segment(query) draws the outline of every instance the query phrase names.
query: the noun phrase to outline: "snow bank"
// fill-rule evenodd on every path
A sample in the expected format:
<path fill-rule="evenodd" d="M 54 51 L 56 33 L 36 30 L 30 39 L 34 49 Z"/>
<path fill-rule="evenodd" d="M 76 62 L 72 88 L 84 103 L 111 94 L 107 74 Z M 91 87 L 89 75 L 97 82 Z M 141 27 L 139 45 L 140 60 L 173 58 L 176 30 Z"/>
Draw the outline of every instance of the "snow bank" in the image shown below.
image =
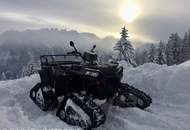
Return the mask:
<path fill-rule="evenodd" d="M 176 105 L 184 105 L 190 103 L 190 101 L 186 99 L 190 99 L 190 93 L 189 95 L 190 89 L 190 61 L 189 61 L 177 66 L 176 65 L 172 66 L 160 65 L 149 63 L 143 65 L 136 68 L 125 69 L 124 75 L 123 82 L 127 82 L 127 80 L 129 84 L 133 85 L 138 88 L 145 91 L 151 95 L 154 99 L 154 102 L 165 102 L 172 103 Z"/>
<path fill-rule="evenodd" d="M 190 128 L 190 71 L 190 60 L 180 65 L 171 66 L 152 64 L 150 63 L 134 68 L 124 66 L 124 76 L 122 82 L 127 82 L 132 85 L 142 90 L 151 95 L 153 99 L 152 105 L 148 109 L 144 111 L 136 108 L 130 108 L 122 109 L 118 107 L 110 107 L 105 124 L 97 129 L 104 130 L 126 130 L 124 129 L 131 130 L 189 130 Z M 55 115 L 55 111 L 51 112 L 42 112 L 28 97 L 30 89 L 40 80 L 38 75 L 33 75 L 30 77 L 26 77 L 22 79 L 6 81 L 1 81 L 0 84 L 0 129 L 5 128 L 57 128 L 74 129 L 79 128 L 70 126 L 59 120 Z"/>
<path fill-rule="evenodd" d="M 55 111 L 48 113 L 46 113 L 42 111 L 33 103 L 29 97 L 29 92 L 33 85 L 34 86 L 37 82 L 41 82 L 40 81 L 39 75 L 35 74 L 30 77 L 26 77 L 21 79 L 16 80 L 2 81 L 0 83 L 0 116 L 1 114 L 0 123 L 0 129 L 5 128 L 9 128 L 7 129 L 14 128 L 26 128 L 24 129 L 33 128 L 39 129 L 52 128 L 63 128 L 67 129 L 71 128 L 70 126 L 64 123 L 58 119 L 55 115 Z"/>

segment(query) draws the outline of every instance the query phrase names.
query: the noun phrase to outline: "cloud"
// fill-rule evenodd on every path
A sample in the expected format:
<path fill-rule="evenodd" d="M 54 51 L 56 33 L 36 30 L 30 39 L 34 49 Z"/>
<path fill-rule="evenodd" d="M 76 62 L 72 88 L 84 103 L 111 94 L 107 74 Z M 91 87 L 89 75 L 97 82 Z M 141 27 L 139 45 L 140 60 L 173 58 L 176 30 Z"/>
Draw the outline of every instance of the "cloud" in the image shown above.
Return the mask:
<path fill-rule="evenodd" d="M 3 7 L 11 12 L 13 11 L 19 12 L 23 12 L 27 14 L 34 15 L 34 16 L 37 14 L 46 17 L 52 17 L 58 19 L 64 19 L 68 21 L 78 22 L 77 23 L 90 25 L 96 27 L 103 27 L 107 25 L 111 26 L 112 24 L 113 26 L 114 21 L 118 21 L 118 17 L 117 19 L 114 13 L 117 9 L 119 5 L 119 3 L 117 2 L 113 2 L 116 0 L 112 0 L 106 1 L 98 0 L 94 1 L 84 0 L 81 3 L 81 0 L 62 0 L 64 1 L 58 0 L 45 0 L 47 1 L 39 0 L 17 0 L 15 1 L 11 0 L 7 0 L 5 1 L 0 1 L 0 6 L 4 6 Z"/>
<path fill-rule="evenodd" d="M 141 16 L 131 23 L 127 23 L 119 16 L 118 12 L 122 5 L 126 0 L 117 1 L 115 0 L 50 0 L 0 0 L 0 20 L 9 21 L 6 25 L 5 23 L 0 26 L 8 26 L 6 27 L 2 27 L 0 31 L 4 28 L 12 29 L 15 20 L 15 26 L 21 27 L 22 22 L 22 28 L 50 27 L 64 28 L 75 29 L 79 31 L 86 32 L 92 32 L 97 34 L 98 36 L 103 37 L 107 35 L 119 35 L 122 25 L 126 25 L 132 38 L 130 39 L 135 39 L 143 41 L 148 41 L 167 40 L 168 36 L 173 32 L 179 32 L 182 36 L 184 31 L 188 30 L 189 26 L 190 18 L 190 13 L 189 9 L 190 1 L 188 0 L 142 0 L 135 0 L 141 8 Z M 10 13 L 5 15 L 7 17 L 2 17 L 2 13 Z M 11 26 L 7 25 L 10 23 Z"/>
<path fill-rule="evenodd" d="M 25 23 L 23 24 L 22 22 L 14 21 L 3 19 L 0 18 L 0 33 L 2 33 L 3 32 L 11 29 L 12 30 L 20 30 L 18 31 L 29 29 L 33 29 L 42 28 L 41 24 L 39 27 L 39 25 L 35 25 L 30 23 Z"/>
<path fill-rule="evenodd" d="M 155 16 L 151 18 L 147 18 L 145 17 L 141 19 L 137 22 L 133 24 L 136 28 L 134 29 L 133 30 L 135 34 L 140 32 L 140 34 L 146 36 L 150 36 L 152 40 L 153 39 L 157 41 L 162 40 L 167 40 L 171 33 L 176 32 L 177 32 L 183 37 L 185 31 L 188 31 L 189 27 L 189 23 L 188 25 L 187 21 L 190 21 L 190 18 L 186 18 L 180 19 L 176 17 L 171 16 L 165 17 L 166 16 L 158 17 Z"/>

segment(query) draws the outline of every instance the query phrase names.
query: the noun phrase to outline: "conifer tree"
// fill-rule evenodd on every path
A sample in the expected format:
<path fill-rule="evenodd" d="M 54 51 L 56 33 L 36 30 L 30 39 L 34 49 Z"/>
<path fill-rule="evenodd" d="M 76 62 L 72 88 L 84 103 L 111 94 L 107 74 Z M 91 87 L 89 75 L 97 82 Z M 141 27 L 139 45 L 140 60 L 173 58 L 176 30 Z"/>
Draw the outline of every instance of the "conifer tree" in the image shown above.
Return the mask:
<path fill-rule="evenodd" d="M 180 54 L 181 62 L 183 62 L 187 60 L 188 60 L 189 55 L 188 57 L 189 53 L 188 44 L 188 35 L 186 31 L 182 42 L 181 48 L 182 46 Z"/>
<path fill-rule="evenodd" d="M 181 63 L 180 62 L 180 56 L 181 44 L 181 40 L 178 34 L 176 32 L 175 34 L 171 34 L 171 35 L 168 42 L 167 47 L 167 59 L 168 65 L 177 64 Z"/>
<path fill-rule="evenodd" d="M 154 44 L 151 44 L 150 49 L 148 55 L 148 62 L 153 62 L 154 64 L 155 60 L 155 55 L 156 51 L 155 53 L 155 48 Z"/>
<path fill-rule="evenodd" d="M 156 63 L 160 64 L 163 65 L 161 64 L 166 64 L 166 59 L 165 50 L 165 46 L 163 42 L 161 41 L 160 41 L 157 51 Z"/>
<path fill-rule="evenodd" d="M 135 57 L 135 52 L 133 47 L 128 39 L 129 35 L 128 37 L 128 30 L 124 27 L 123 26 L 121 33 L 121 37 L 119 41 L 118 41 L 114 47 L 114 51 L 115 50 L 119 52 L 118 55 L 117 61 L 118 59 L 118 61 L 123 60 L 124 60 L 128 63 L 127 64 L 134 66 L 136 66 Z"/>
<path fill-rule="evenodd" d="M 187 47 L 186 45 L 187 49 L 187 60 L 189 60 L 190 58 L 190 28 L 189 31 L 187 39 Z"/>

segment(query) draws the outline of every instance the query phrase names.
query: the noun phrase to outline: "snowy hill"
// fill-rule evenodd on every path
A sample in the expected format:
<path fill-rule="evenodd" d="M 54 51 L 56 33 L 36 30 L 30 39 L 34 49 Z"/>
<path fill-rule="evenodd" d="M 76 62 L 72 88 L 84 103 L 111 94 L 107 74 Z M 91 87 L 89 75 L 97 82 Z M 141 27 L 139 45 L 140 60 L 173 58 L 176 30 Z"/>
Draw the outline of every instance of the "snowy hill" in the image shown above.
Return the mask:
<path fill-rule="evenodd" d="M 135 108 L 130 108 L 122 109 L 118 107 L 110 107 L 105 124 L 97 129 L 110 130 L 175 130 L 190 130 L 190 88 L 190 61 L 184 63 L 177 66 L 171 66 L 152 64 L 145 64 L 136 68 L 132 68 L 124 67 L 124 75 L 123 82 L 127 82 L 132 85 L 142 90 L 151 95 L 153 102 L 149 108 L 145 111 Z M 72 129 L 73 127 L 66 124 L 58 119 L 55 115 L 55 111 L 46 113 L 41 111 L 28 97 L 29 91 L 39 80 L 38 74 L 16 80 L 2 81 L 0 83 L 0 129 L 5 128 L 68 128 Z"/>
<path fill-rule="evenodd" d="M 70 47 L 68 46 L 67 46 L 70 40 L 71 41 L 72 40 L 76 42 L 76 46 L 80 49 L 87 49 L 94 44 L 95 44 L 100 48 L 104 48 L 102 49 L 107 50 L 112 49 L 113 45 L 116 43 L 117 39 L 113 38 L 115 37 L 109 36 L 104 38 L 100 38 L 94 34 L 92 33 L 86 33 L 78 32 L 74 30 L 62 30 L 54 29 L 42 28 L 44 29 L 35 30 L 15 31 L 7 31 L 1 34 L 0 37 L 0 45 L 10 43 L 8 44 L 17 45 L 34 45 L 38 46 L 42 44 L 46 46 L 51 48 L 53 46 L 58 46 L 66 48 Z"/>
<path fill-rule="evenodd" d="M 91 47 L 95 44 L 97 45 L 97 50 L 99 54 L 99 56 L 104 55 L 108 55 L 112 50 L 113 46 L 116 42 L 118 40 L 112 37 L 106 37 L 102 39 L 91 33 L 80 33 L 76 31 L 72 30 L 71 31 L 54 29 L 41 29 L 39 30 L 28 30 L 20 32 L 18 31 L 9 31 L 5 32 L 0 35 L 0 80 L 7 79 L 11 79 L 20 78 L 25 67 L 26 68 L 30 64 L 38 62 L 39 60 L 40 55 L 51 54 L 63 54 L 71 50 L 70 46 L 69 45 L 69 41 L 73 40 L 76 44 L 76 47 L 81 51 L 89 51 Z"/>

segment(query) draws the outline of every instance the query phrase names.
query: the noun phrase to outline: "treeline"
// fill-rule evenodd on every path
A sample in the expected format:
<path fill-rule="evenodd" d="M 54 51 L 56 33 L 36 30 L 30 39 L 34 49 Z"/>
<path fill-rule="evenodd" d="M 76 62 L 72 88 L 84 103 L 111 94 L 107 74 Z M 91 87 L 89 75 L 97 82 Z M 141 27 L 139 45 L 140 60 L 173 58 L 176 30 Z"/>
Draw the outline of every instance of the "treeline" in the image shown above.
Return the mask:
<path fill-rule="evenodd" d="M 172 33 L 169 38 L 167 43 L 160 41 L 159 43 L 155 44 L 150 44 L 148 48 L 136 53 L 136 61 L 138 65 L 145 64 L 143 63 L 151 62 L 159 64 L 166 64 L 168 65 L 179 64 L 190 59 L 190 29 L 187 33 L 186 31 L 185 34 L 183 38 L 182 38 L 177 34 L 179 33 Z"/>

